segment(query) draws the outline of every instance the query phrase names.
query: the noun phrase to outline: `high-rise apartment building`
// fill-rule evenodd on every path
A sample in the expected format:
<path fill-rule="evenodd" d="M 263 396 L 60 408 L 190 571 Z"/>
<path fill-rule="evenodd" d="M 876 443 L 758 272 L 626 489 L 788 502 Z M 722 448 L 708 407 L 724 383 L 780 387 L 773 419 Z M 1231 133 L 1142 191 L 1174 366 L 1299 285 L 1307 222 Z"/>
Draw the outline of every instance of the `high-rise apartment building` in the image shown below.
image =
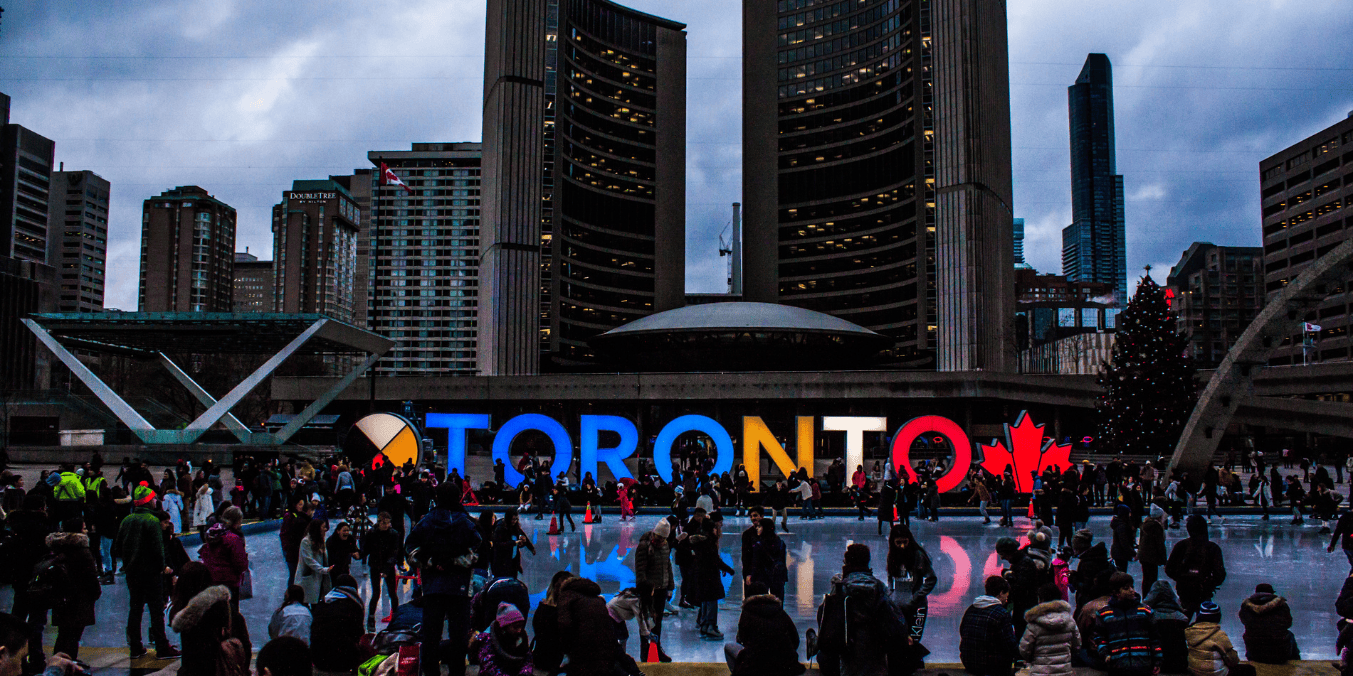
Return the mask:
<path fill-rule="evenodd" d="M 272 224 L 274 239 L 273 266 L 274 270 L 273 293 L 275 311 L 286 313 L 319 313 L 349 324 L 353 321 L 356 245 L 360 212 L 349 191 L 336 180 L 294 180 L 292 190 L 283 192 L 283 201 L 273 207 Z"/>
<path fill-rule="evenodd" d="M 678 307 L 684 303 L 685 135 L 686 35 L 682 24 L 644 14 L 605 0 L 489 0 L 486 42 L 484 144 L 484 213 L 480 371 L 485 374 L 533 373 L 545 369 L 585 368 L 593 357 L 587 341 L 593 336 L 656 311 Z"/>
<path fill-rule="evenodd" d="M 52 265 L 52 243 L 49 228 L 49 216 L 54 149 L 54 142 L 9 120 L 10 98 L 0 93 L 0 253 L 0 347 L 0 389 L 44 389 L 50 380 L 51 353 L 38 346 L 35 338 L 20 320 L 28 313 L 57 311 L 58 276 Z"/>
<path fill-rule="evenodd" d="M 0 129 L 0 254 L 15 259 L 50 265 L 49 252 L 49 206 L 54 154 L 54 142 L 20 125 L 6 122 Z"/>
<path fill-rule="evenodd" d="M 60 274 L 59 311 L 69 313 L 102 312 L 104 302 L 110 187 L 110 182 L 90 171 L 59 171 L 53 172 L 49 205 L 50 263 Z"/>
<path fill-rule="evenodd" d="M 893 364 L 923 368 L 1004 370 L 1013 349 L 1007 338 L 1013 305 L 1008 61 L 1004 3 L 994 0 L 749 0 L 743 4 L 743 117 L 744 299 L 752 301 L 781 302 L 833 314 L 894 338 L 897 346 L 888 354 Z"/>
<path fill-rule="evenodd" d="M 246 250 L 245 252 L 236 252 L 234 260 L 233 303 L 233 313 L 268 313 L 274 311 L 274 279 L 273 260 L 260 260 Z"/>
<path fill-rule="evenodd" d="M 1126 247 L 1123 176 L 1117 174 L 1113 103 L 1112 67 L 1105 54 L 1089 54 L 1074 85 L 1068 88 L 1073 223 L 1063 230 L 1063 274 L 1072 281 L 1089 281 L 1114 284 L 1116 302 L 1124 306 L 1128 299 L 1126 275 Z"/>
<path fill-rule="evenodd" d="M 367 154 L 373 165 L 386 164 L 413 192 L 381 182 L 379 171 L 367 175 L 374 183 L 370 189 L 371 217 L 367 226 L 369 259 L 369 329 L 395 340 L 397 344 L 375 367 L 381 375 L 402 376 L 475 374 L 479 325 L 481 143 L 414 143 L 409 151 L 372 151 Z"/>
<path fill-rule="evenodd" d="M 1195 242 L 1183 254 L 1180 260 L 1169 272 L 1166 292 L 1177 318 L 1178 331 L 1185 337 L 1196 366 L 1203 369 L 1216 368 L 1262 308 L 1265 298 L 1262 268 L 1262 248 L 1219 246 L 1206 242 Z"/>
<path fill-rule="evenodd" d="M 1353 235 L 1353 139 L 1353 112 L 1349 117 L 1260 162 L 1264 274 L 1265 292 L 1278 291 L 1317 258 L 1331 250 Z M 1275 365 L 1298 364 L 1306 362 L 1349 359 L 1353 341 L 1350 332 L 1350 304 L 1353 300 L 1353 274 L 1324 301 L 1308 321 L 1321 327 L 1318 332 L 1292 335 L 1270 354 L 1270 363 Z"/>
<path fill-rule="evenodd" d="M 236 210 L 197 186 L 180 186 L 144 201 L 141 244 L 138 307 L 142 312 L 229 312 L 233 306 L 233 270 L 236 235 Z"/>
<path fill-rule="evenodd" d="M 370 249 L 370 233 L 368 229 L 372 220 L 372 192 L 375 185 L 372 168 L 354 169 L 353 175 L 329 176 L 333 180 L 347 189 L 357 206 L 359 216 L 356 251 L 356 263 L 353 296 L 353 324 L 363 328 L 368 326 L 369 305 Z"/>

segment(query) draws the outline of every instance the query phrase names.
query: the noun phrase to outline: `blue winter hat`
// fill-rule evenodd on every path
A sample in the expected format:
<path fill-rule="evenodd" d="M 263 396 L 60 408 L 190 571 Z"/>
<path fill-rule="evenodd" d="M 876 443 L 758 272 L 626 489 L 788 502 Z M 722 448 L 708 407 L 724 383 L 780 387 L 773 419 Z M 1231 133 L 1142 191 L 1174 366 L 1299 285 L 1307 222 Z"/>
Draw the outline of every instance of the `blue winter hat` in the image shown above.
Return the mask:
<path fill-rule="evenodd" d="M 53 472 L 48 475 L 45 481 L 49 487 L 55 487 L 60 483 L 61 479 L 61 475 L 57 472 Z"/>
<path fill-rule="evenodd" d="M 1219 606 L 1213 602 L 1206 602 L 1201 604 L 1197 613 L 1197 621 L 1219 622 L 1221 614 Z"/>

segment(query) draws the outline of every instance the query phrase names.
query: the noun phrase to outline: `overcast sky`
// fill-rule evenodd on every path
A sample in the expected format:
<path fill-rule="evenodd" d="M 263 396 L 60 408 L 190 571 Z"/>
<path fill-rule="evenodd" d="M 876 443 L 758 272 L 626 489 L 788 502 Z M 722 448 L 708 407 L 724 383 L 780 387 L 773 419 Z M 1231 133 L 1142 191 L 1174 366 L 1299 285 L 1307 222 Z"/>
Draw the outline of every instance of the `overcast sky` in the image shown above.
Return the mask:
<path fill-rule="evenodd" d="M 481 134 L 484 0 L 326 2 L 44 0 L 7 4 L 0 33 L 0 90 L 13 97 L 11 120 L 57 141 L 55 158 L 70 169 L 90 169 L 113 182 L 106 306 L 135 309 L 141 201 L 175 185 L 198 184 L 239 210 L 239 248 L 271 256 L 270 209 L 295 179 L 321 178 L 367 166 L 367 150 L 407 149 L 415 141 L 479 141 Z M 1158 282 L 1193 240 L 1235 245 L 1259 245 L 1258 161 L 1344 118 L 1353 107 L 1353 12 L 1344 0 L 1146 0 L 1088 3 L 1081 0 L 1009 0 L 1015 212 L 1027 220 L 1027 261 L 1043 272 L 1060 273 L 1060 231 L 1071 219 L 1066 94 L 1088 52 L 1105 52 L 1114 64 L 1118 170 L 1126 177 L 1129 280 L 1137 279 L 1146 263 L 1158 267 Z M 717 238 L 740 194 L 740 8 L 728 0 L 633 0 L 627 4 L 689 25 L 687 291 L 723 291 L 724 263 L 717 255 Z"/>

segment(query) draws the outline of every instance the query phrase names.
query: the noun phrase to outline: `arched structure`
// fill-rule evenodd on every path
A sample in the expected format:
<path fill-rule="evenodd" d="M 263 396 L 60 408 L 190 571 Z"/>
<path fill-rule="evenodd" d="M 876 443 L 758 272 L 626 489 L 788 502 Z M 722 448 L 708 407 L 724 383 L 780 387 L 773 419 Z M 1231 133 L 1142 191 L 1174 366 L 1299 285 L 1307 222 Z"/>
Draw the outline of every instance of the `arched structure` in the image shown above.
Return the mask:
<path fill-rule="evenodd" d="M 1171 459 L 1170 469 L 1199 472 L 1207 467 L 1229 422 L 1239 408 L 1253 397 L 1253 381 L 1257 371 L 1266 365 L 1269 352 L 1300 327 L 1306 316 L 1330 294 L 1326 291 L 1330 285 L 1342 283 L 1349 278 L 1353 256 L 1353 239 L 1349 239 L 1319 258 L 1269 300 L 1267 304 L 1228 353 L 1205 388 L 1187 423 Z"/>

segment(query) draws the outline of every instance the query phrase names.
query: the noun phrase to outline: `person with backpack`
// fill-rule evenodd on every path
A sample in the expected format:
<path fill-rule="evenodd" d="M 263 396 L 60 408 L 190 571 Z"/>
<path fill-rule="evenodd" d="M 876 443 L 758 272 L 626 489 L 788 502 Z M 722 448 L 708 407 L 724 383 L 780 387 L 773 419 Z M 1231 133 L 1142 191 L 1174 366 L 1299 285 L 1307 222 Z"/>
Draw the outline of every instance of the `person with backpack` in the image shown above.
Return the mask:
<path fill-rule="evenodd" d="M 891 602 L 897 612 L 899 621 L 907 629 L 910 640 L 920 642 L 923 637 L 928 613 L 928 596 L 934 589 L 938 580 L 928 553 L 914 537 L 909 527 L 900 524 L 891 527 L 889 537 L 889 547 L 886 563 Z"/>
<path fill-rule="evenodd" d="M 1019 651 L 1011 616 L 1006 606 L 1010 601 L 1011 586 L 1003 576 L 989 576 L 984 583 L 984 595 L 977 597 L 962 617 L 959 630 L 960 638 L 959 648 L 960 658 L 965 670 L 973 676 L 1013 676 L 1013 663 Z"/>
<path fill-rule="evenodd" d="M 467 644 L 463 639 L 468 633 L 470 614 L 470 576 L 474 553 L 478 548 L 480 537 L 473 521 L 461 506 L 459 493 L 452 483 L 438 485 L 435 505 L 410 532 L 405 542 L 406 552 L 422 574 L 423 630 L 421 648 L 421 669 L 424 676 L 439 676 L 441 662 L 449 663 L 451 676 L 464 676 Z M 444 653 L 439 649 L 444 625 L 449 625 L 450 649 Z"/>
<path fill-rule="evenodd" d="M 143 610 L 149 607 L 151 640 L 156 644 L 156 658 L 163 659 L 180 656 L 179 650 L 170 645 L 165 629 L 164 617 L 165 595 L 163 584 L 163 574 L 172 570 L 167 565 L 160 522 L 153 512 L 155 494 L 147 485 L 138 485 L 133 494 L 133 512 L 122 520 L 114 545 L 114 553 L 122 559 L 126 583 L 130 599 L 126 629 L 130 658 L 135 659 L 145 656 L 147 652 L 142 641 L 141 626 Z"/>
<path fill-rule="evenodd" d="M 101 596 L 102 590 L 83 520 L 75 518 L 62 522 L 62 532 L 49 534 L 45 540 L 46 547 L 51 551 L 51 556 L 40 563 L 29 593 L 44 598 L 33 601 L 52 610 L 51 622 L 59 630 L 52 650 L 78 660 L 81 639 L 86 627 L 96 624 L 95 604 Z M 46 588 L 40 595 L 34 592 L 39 583 Z"/>
<path fill-rule="evenodd" d="M 831 590 L 817 611 L 820 634 L 818 659 L 824 676 L 885 676 L 890 672 L 888 662 L 890 643 L 902 637 L 904 633 L 889 603 L 887 585 L 872 574 L 870 550 L 865 544 L 855 543 L 846 547 L 841 573 L 832 578 Z"/>
<path fill-rule="evenodd" d="M 364 633 L 363 616 L 363 605 L 358 593 L 356 580 L 350 575 L 345 574 L 336 577 L 334 586 L 319 603 L 312 605 L 311 645 L 314 664 L 317 669 L 332 672 L 354 672 L 359 664 L 359 644 Z M 461 635 L 459 642 L 464 643 L 465 637 Z"/>
<path fill-rule="evenodd" d="M 636 584 L 646 614 L 653 624 L 650 632 L 651 640 L 658 644 L 659 662 L 670 662 L 671 658 L 665 653 L 661 644 L 662 622 L 666 603 L 674 587 L 669 538 L 672 524 L 665 518 L 658 521 L 652 530 L 641 536 L 635 552 L 635 576 Z M 641 636 L 640 653 L 641 659 L 646 659 L 648 652 L 646 642 Z"/>
<path fill-rule="evenodd" d="M 1090 634 L 1092 643 L 1107 672 L 1112 676 L 1151 676 L 1159 673 L 1162 662 L 1162 650 L 1152 619 L 1153 611 L 1140 603 L 1132 576 L 1121 572 L 1114 572 L 1107 581 L 1112 594 L 1107 604 L 1095 617 Z"/>
<path fill-rule="evenodd" d="M 1180 603 L 1185 615 L 1191 617 L 1202 603 L 1211 600 L 1216 590 L 1227 579 L 1222 549 L 1208 538 L 1208 523 L 1202 516 L 1195 514 L 1188 517 L 1185 524 L 1188 538 L 1177 543 L 1172 550 L 1166 564 L 1166 575 L 1175 581 Z"/>

